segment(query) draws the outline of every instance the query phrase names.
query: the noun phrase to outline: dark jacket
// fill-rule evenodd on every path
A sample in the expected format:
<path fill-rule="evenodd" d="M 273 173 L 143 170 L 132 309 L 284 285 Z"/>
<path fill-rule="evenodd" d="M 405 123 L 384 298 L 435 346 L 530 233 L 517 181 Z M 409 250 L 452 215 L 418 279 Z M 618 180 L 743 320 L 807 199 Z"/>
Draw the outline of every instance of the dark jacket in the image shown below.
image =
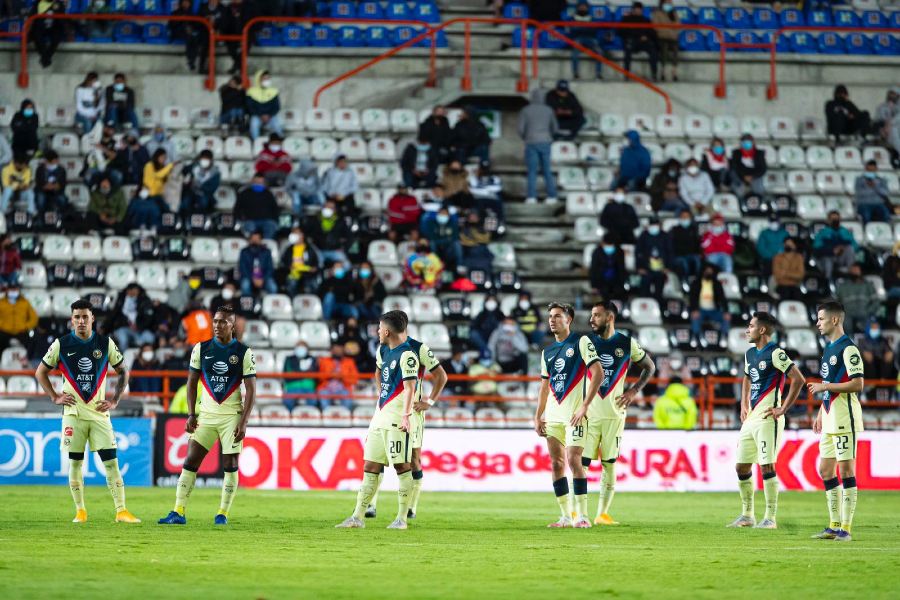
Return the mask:
<path fill-rule="evenodd" d="M 652 28 L 642 29 L 644 28 L 624 28 L 619 30 L 619 34 L 623 41 L 632 40 L 636 42 L 642 41 L 655 43 L 657 39 L 657 32 Z M 642 15 L 635 15 L 627 14 L 619 21 L 622 23 L 643 23 L 650 24 L 651 20 Z"/>
<path fill-rule="evenodd" d="M 234 88 L 227 84 L 227 83 L 219 88 L 219 92 L 221 103 L 220 112 L 223 113 L 230 110 L 237 109 L 246 109 L 246 98 L 245 91 L 241 88 Z"/>
<path fill-rule="evenodd" d="M 499 327 L 504 318 L 504 315 L 499 308 L 492 311 L 484 309 L 473 319 L 470 326 L 472 330 L 476 330 L 483 336 L 486 341 L 489 338 L 491 333 Z"/>
<path fill-rule="evenodd" d="M 110 108 L 114 107 L 118 109 L 130 110 L 134 110 L 135 106 L 135 97 L 134 90 L 130 87 L 126 85 L 124 89 L 120 92 L 115 90 L 113 85 L 108 85 L 105 92 L 106 107 Z"/>
<path fill-rule="evenodd" d="M 848 99 L 838 98 L 828 101 L 825 105 L 825 112 L 827 127 L 827 133 L 832 134 L 841 134 L 845 132 L 839 130 L 839 121 L 843 118 L 851 118 L 855 120 L 859 119 L 861 115 L 861 111 L 853 102 Z"/>
<path fill-rule="evenodd" d="M 65 169 L 60 163 L 53 167 L 46 163 L 42 163 L 37 170 L 35 178 L 35 189 L 39 191 L 43 190 L 44 186 L 50 183 L 56 183 L 60 185 L 60 189 L 54 193 L 64 194 L 67 181 L 67 177 Z"/>
<path fill-rule="evenodd" d="M 349 244 L 351 232 L 344 219 L 338 217 L 333 227 L 327 233 L 324 229 L 320 218 L 316 218 L 311 221 L 308 227 L 304 228 L 310 241 L 314 243 L 316 247 L 322 250 L 345 250 Z"/>
<path fill-rule="evenodd" d="M 730 165 L 732 170 L 741 178 L 748 176 L 755 178 L 764 176 L 767 170 L 765 155 L 764 151 L 757 148 L 754 150 L 753 163 L 753 167 L 746 166 L 741 159 L 742 153 L 741 149 L 736 149 L 732 152 Z"/>
<path fill-rule="evenodd" d="M 619 176 L 628 179 L 637 179 L 644 183 L 649 175 L 651 168 L 651 156 L 648 150 L 641 143 L 639 133 L 633 130 L 628 130 L 625 135 L 631 143 L 621 149 L 620 155 Z"/>
<path fill-rule="evenodd" d="M 583 108 L 574 93 L 570 91 L 565 97 L 557 93 L 556 90 L 550 90 L 546 95 L 545 100 L 546 104 L 554 111 L 558 120 L 580 120 L 583 116 Z M 568 111 L 564 114 L 560 114 L 560 110 Z"/>
<path fill-rule="evenodd" d="M 150 161 L 150 156 L 145 146 L 140 145 L 136 148 L 128 146 L 117 151 L 117 158 L 121 160 L 116 164 L 121 164 L 125 169 L 124 173 L 125 177 L 124 183 L 129 184 L 140 184 L 143 180 L 143 174 L 145 165 Z"/>
<path fill-rule="evenodd" d="M 603 249 L 603 245 L 598 245 L 595 249 L 592 255 L 589 271 L 589 280 L 592 288 L 597 289 L 607 287 L 611 287 L 615 288 L 624 285 L 626 278 L 625 270 L 624 253 L 620 248 L 616 248 L 615 252 L 611 255 L 607 255 Z"/>
<path fill-rule="evenodd" d="M 447 117 L 438 117 L 430 116 L 420 124 L 418 134 L 420 140 L 429 142 L 433 148 L 445 148 L 451 146 L 452 132 Z"/>
<path fill-rule="evenodd" d="M 439 224 L 433 213 L 428 213 L 422 220 L 420 229 L 422 237 L 434 243 L 445 243 L 459 240 L 459 224 L 456 215 L 451 215 L 447 224 L 443 225 Z"/>
<path fill-rule="evenodd" d="M 10 127 L 12 131 L 12 139 L 11 146 L 15 154 L 34 152 L 38 149 L 39 141 L 38 131 L 39 125 L 39 118 L 37 112 L 29 117 L 25 116 L 23 111 L 28 100 L 23 102 L 19 111 L 15 113 L 10 123 Z"/>
<path fill-rule="evenodd" d="M 269 220 L 277 220 L 279 213 L 276 199 L 272 192 L 267 188 L 259 192 L 253 190 L 252 186 L 246 186 L 239 191 L 234 210 L 234 217 L 240 221 Z"/>
<path fill-rule="evenodd" d="M 673 227 L 669 232 L 672 242 L 673 255 L 677 257 L 696 255 L 700 255 L 700 238 L 696 224 L 692 223 L 689 227 L 684 227 L 680 225 Z"/>
<path fill-rule="evenodd" d="M 319 295 L 324 298 L 327 293 L 334 293 L 336 303 L 348 303 L 350 304 L 362 302 L 364 295 L 362 287 L 357 280 L 346 275 L 339 279 L 333 276 L 327 278 L 323 282 L 319 289 Z"/>
<path fill-rule="evenodd" d="M 401 157 L 400 165 L 403 172 L 411 172 L 415 170 L 418 151 L 415 143 L 409 143 L 404 150 Z M 435 173 L 439 164 L 439 160 L 437 148 L 432 141 L 426 161 L 426 167 L 428 172 Z"/>
<path fill-rule="evenodd" d="M 274 267 L 271 252 L 267 246 L 262 244 L 257 246 L 251 244 L 245 247 L 240 251 L 238 265 L 241 279 L 248 279 L 252 278 L 255 268 L 260 270 L 264 279 L 271 278 L 274 274 Z"/>
<path fill-rule="evenodd" d="M 608 232 L 618 237 L 619 243 L 630 244 L 635 243 L 635 239 L 634 230 L 639 227 L 639 221 L 634 207 L 626 202 L 621 203 L 613 202 L 608 202 L 601 213 L 599 219 L 600 225 Z"/>
<path fill-rule="evenodd" d="M 155 311 L 152 302 L 143 289 L 141 289 L 137 297 L 137 310 L 136 325 L 139 330 L 153 330 L 155 326 L 154 317 Z M 109 317 L 108 316 L 106 331 L 111 332 L 118 328 L 130 326 L 128 320 L 122 311 L 127 293 L 124 289 L 119 294 Z"/>
<path fill-rule="evenodd" d="M 452 130 L 452 146 L 459 148 L 467 148 L 491 144 L 490 136 L 486 128 L 477 117 L 471 117 L 470 118 L 460 119 Z"/>
<path fill-rule="evenodd" d="M 528 5 L 530 18 L 539 21 L 560 21 L 562 13 L 566 6 L 566 0 L 529 0 Z"/>
<path fill-rule="evenodd" d="M 722 284 L 716 278 L 713 282 L 714 302 L 717 308 L 722 311 L 727 311 L 727 301 Z M 691 286 L 689 293 L 689 309 L 692 311 L 699 310 L 699 297 L 701 289 L 702 278 L 698 276 Z"/>
<path fill-rule="evenodd" d="M 672 269 L 673 247 L 671 238 L 667 232 L 661 231 L 656 235 L 652 235 L 644 230 L 638 238 L 635 250 L 636 266 L 639 269 L 645 269 L 650 270 L 650 262 L 651 258 L 662 258 L 665 268 Z"/>

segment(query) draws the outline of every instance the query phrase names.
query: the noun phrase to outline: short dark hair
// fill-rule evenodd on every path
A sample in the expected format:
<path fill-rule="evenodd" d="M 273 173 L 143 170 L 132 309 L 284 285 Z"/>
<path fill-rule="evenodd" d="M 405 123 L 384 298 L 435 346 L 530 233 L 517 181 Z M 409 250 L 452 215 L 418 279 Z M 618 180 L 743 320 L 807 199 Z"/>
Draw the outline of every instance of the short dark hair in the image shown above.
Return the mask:
<path fill-rule="evenodd" d="M 871 159 L 865 162 L 865 167 L 867 167 L 872 166 L 877 168 L 878 164 L 876 160 L 871 160 Z"/>
<path fill-rule="evenodd" d="M 93 311 L 93 306 L 89 300 L 81 298 L 77 300 L 71 304 L 70 308 L 72 312 L 79 310 L 86 310 Z"/>
<path fill-rule="evenodd" d="M 817 312 L 821 311 L 825 311 L 826 313 L 839 314 L 843 315 L 845 311 L 843 304 L 836 300 L 826 300 L 818 305 L 816 309 Z"/>
<path fill-rule="evenodd" d="M 756 319 L 758 325 L 762 325 L 767 329 L 767 333 L 771 335 L 774 332 L 778 325 L 776 318 L 772 314 L 762 311 L 752 313 L 752 318 Z"/>
<path fill-rule="evenodd" d="M 395 333 L 402 333 L 406 331 L 409 321 L 408 315 L 404 311 L 398 310 L 393 310 L 383 313 L 380 318 L 380 321 L 384 323 Z"/>
<path fill-rule="evenodd" d="M 152 156 L 152 161 L 156 161 L 159 157 L 167 155 L 167 151 L 163 148 L 157 148 L 154 152 Z"/>
<path fill-rule="evenodd" d="M 619 309 L 617 305 L 611 300 L 604 300 L 594 303 L 593 307 L 603 308 L 605 311 L 613 313 L 617 317 L 619 314 Z"/>
<path fill-rule="evenodd" d="M 226 305 L 222 305 L 217 307 L 214 312 L 213 315 L 217 313 L 221 313 L 228 317 L 233 317 L 235 313 L 232 305 L 228 304 Z"/>
<path fill-rule="evenodd" d="M 574 319 L 575 315 L 575 310 L 573 306 L 566 303 L 552 302 L 547 307 L 548 313 L 554 309 L 559 309 L 563 311 L 570 319 Z"/>
<path fill-rule="evenodd" d="M 55 160 L 59 158 L 59 156 L 57 152 L 51 149 L 49 149 L 44 152 L 44 157 L 48 162 L 51 161 Z"/>

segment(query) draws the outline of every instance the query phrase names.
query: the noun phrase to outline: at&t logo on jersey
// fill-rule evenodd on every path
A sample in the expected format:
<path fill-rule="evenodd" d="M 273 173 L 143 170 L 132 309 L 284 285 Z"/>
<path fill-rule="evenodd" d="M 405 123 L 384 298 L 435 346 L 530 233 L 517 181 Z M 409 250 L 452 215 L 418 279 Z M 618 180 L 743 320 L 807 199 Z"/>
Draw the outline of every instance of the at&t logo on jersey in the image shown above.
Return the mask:
<path fill-rule="evenodd" d="M 603 368 L 604 378 L 601 384 L 601 387 L 605 388 L 610 385 L 611 377 L 613 374 L 611 368 L 616 360 L 610 354 L 601 354 L 599 357 L 599 362 Z"/>
<path fill-rule="evenodd" d="M 749 371 L 750 377 L 752 382 L 758 382 L 760 378 L 760 375 L 758 370 L 752 367 Z"/>
<path fill-rule="evenodd" d="M 558 395 L 564 393 L 567 375 L 562 371 L 565 369 L 566 363 L 563 358 L 557 358 L 553 364 L 554 369 L 556 372 L 551 378 L 553 391 L 557 396 L 557 401 L 561 400 Z"/>
<path fill-rule="evenodd" d="M 558 358 L 554 363 L 554 369 L 559 373 L 561 373 L 565 367 L 565 360 L 561 358 Z"/>
<path fill-rule="evenodd" d="M 212 366 L 212 371 L 218 375 L 223 375 L 228 372 L 228 367 L 225 362 L 221 361 L 216 361 Z"/>
<path fill-rule="evenodd" d="M 78 361 L 77 365 L 79 370 L 86 373 L 92 370 L 93 364 L 91 360 L 87 357 L 83 357 Z"/>
<path fill-rule="evenodd" d="M 382 377 L 383 381 L 388 381 L 390 372 L 388 367 L 384 367 L 382 371 Z"/>
<path fill-rule="evenodd" d="M 209 383 L 212 385 L 213 393 L 220 393 L 224 390 L 228 380 L 227 374 L 228 370 L 227 364 L 223 361 L 218 361 L 212 364 L 211 370 L 215 373 L 209 377 Z"/>
<path fill-rule="evenodd" d="M 78 370 L 82 372 L 75 375 L 75 379 L 78 386 L 83 392 L 91 392 L 93 386 L 94 374 L 90 372 L 94 367 L 93 363 L 90 358 L 84 357 L 78 360 L 77 364 Z"/>
<path fill-rule="evenodd" d="M 829 371 L 830 371 L 829 367 L 827 363 L 823 362 L 821 366 L 820 373 L 820 375 L 822 379 L 826 379 L 829 375 Z"/>

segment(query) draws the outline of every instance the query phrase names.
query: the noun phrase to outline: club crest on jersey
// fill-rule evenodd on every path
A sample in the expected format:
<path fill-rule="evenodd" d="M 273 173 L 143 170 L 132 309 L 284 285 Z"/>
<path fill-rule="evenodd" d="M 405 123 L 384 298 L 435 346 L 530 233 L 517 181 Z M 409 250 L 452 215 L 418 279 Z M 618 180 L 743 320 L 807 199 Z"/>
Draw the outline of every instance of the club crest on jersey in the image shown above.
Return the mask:
<path fill-rule="evenodd" d="M 835 356 L 831 356 L 829 360 L 829 364 L 834 367 L 837 363 L 837 357 Z"/>
<path fill-rule="evenodd" d="M 590 353 L 592 353 L 596 352 L 596 349 L 593 343 L 588 341 L 587 348 Z"/>
<path fill-rule="evenodd" d="M 604 368 L 610 368 L 614 363 L 614 359 L 612 355 L 606 354 L 601 354 L 599 357 L 599 361 Z"/>
<path fill-rule="evenodd" d="M 614 352 L 614 353 L 616 357 L 621 358 L 624 356 L 624 351 L 620 348 L 616 348 Z"/>
<path fill-rule="evenodd" d="M 86 357 L 80 358 L 77 364 L 78 368 L 82 372 L 86 373 L 93 369 L 93 364 L 91 360 Z"/>
<path fill-rule="evenodd" d="M 780 361 L 785 362 L 789 359 L 784 351 L 780 351 L 778 357 Z"/>
<path fill-rule="evenodd" d="M 218 375 L 225 375 L 228 371 L 228 367 L 224 361 L 216 361 L 212 366 L 212 371 Z"/>
<path fill-rule="evenodd" d="M 98 360 L 102 358 L 102 351 L 98 349 L 95 349 L 92 354 L 93 357 Z"/>
<path fill-rule="evenodd" d="M 235 355 L 231 355 L 228 360 L 229 364 L 234 365 L 236 365 L 238 362 L 238 357 Z"/>
<path fill-rule="evenodd" d="M 823 362 L 821 366 L 820 372 L 820 376 L 824 379 L 828 377 L 830 369 L 827 363 Z"/>
<path fill-rule="evenodd" d="M 565 367 L 565 360 L 561 358 L 558 358 L 554 363 L 554 367 L 557 372 L 562 372 Z M 561 391 L 563 390 L 559 390 L 557 391 Z"/>
<path fill-rule="evenodd" d="M 852 355 L 849 360 L 849 361 L 852 366 L 856 366 L 860 364 L 860 359 L 859 355 Z"/>
<path fill-rule="evenodd" d="M 765 361 L 760 361 L 759 365 L 758 366 L 759 370 L 761 371 L 766 369 L 766 365 Z"/>
<path fill-rule="evenodd" d="M 410 368 L 415 368 L 416 366 L 416 359 L 413 357 L 409 357 L 407 360 L 407 366 Z"/>
<path fill-rule="evenodd" d="M 566 351 L 566 357 L 572 358 L 570 357 L 574 356 L 574 349 L 572 348 L 568 348 Z"/>
<path fill-rule="evenodd" d="M 749 372 L 750 376 L 752 382 L 756 383 L 760 379 L 760 375 L 757 369 L 750 368 Z"/>

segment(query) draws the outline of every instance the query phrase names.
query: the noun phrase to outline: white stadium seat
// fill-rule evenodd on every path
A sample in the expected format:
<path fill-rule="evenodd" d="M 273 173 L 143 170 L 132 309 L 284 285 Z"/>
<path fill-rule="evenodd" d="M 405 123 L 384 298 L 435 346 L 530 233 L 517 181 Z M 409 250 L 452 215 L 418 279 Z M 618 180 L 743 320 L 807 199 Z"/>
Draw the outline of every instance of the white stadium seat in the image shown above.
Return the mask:
<path fill-rule="evenodd" d="M 374 265 L 396 266 L 399 260 L 396 246 L 390 240 L 376 240 L 369 244 L 367 255 L 367 260 Z"/>
<path fill-rule="evenodd" d="M 305 112 L 304 122 L 306 130 L 311 131 L 332 131 L 332 115 L 330 110 L 318 108 L 310 108 Z"/>
<path fill-rule="evenodd" d="M 390 111 L 390 130 L 396 133 L 413 133 L 417 132 L 419 124 L 417 114 L 411 109 L 398 108 Z"/>
<path fill-rule="evenodd" d="M 422 338 L 434 352 L 442 353 L 449 352 L 451 348 L 450 336 L 446 326 L 442 323 L 423 323 L 420 332 Z"/>
<path fill-rule="evenodd" d="M 303 404 L 293 407 L 291 414 L 292 425 L 306 427 L 318 427 L 322 425 L 322 419 L 320 409 L 314 406 L 309 406 Z"/>
<path fill-rule="evenodd" d="M 192 128 L 198 130 L 208 130 L 217 128 L 219 125 L 218 119 L 215 110 L 208 108 L 194 108 L 190 110 L 190 123 Z"/>
<path fill-rule="evenodd" d="M 52 316 L 52 299 L 50 293 L 44 289 L 38 288 L 26 288 L 22 290 L 23 297 L 27 299 L 32 306 L 39 317 Z"/>
<path fill-rule="evenodd" d="M 828 140 L 824 123 L 822 119 L 817 117 L 804 117 L 799 123 L 801 140 L 808 141 L 813 141 Z"/>
<path fill-rule="evenodd" d="M 608 138 L 613 137 L 622 137 L 626 130 L 626 121 L 621 115 L 610 113 L 605 113 L 601 115 L 600 122 L 600 131 L 603 136 Z"/>
<path fill-rule="evenodd" d="M 665 355 L 669 353 L 670 349 L 668 334 L 664 328 L 657 326 L 645 326 L 639 328 L 638 336 L 644 348 L 652 354 L 659 355 Z"/>
<path fill-rule="evenodd" d="M 787 185 L 792 194 L 810 194 L 816 191 L 815 181 L 811 172 L 803 170 L 797 170 L 795 171 L 790 171 L 787 176 Z"/>
<path fill-rule="evenodd" d="M 221 186 L 215 191 L 215 206 L 217 210 L 224 212 L 232 212 L 236 202 L 236 192 L 232 187 L 219 185 Z"/>
<path fill-rule="evenodd" d="M 172 290 L 176 288 L 181 281 L 182 277 L 190 273 L 191 269 L 188 263 L 176 264 L 168 266 L 166 270 L 166 286 L 168 290 Z M 107 273 L 107 281 L 108 279 L 108 271 Z"/>
<path fill-rule="evenodd" d="M 565 190 L 586 190 L 588 186 L 584 170 L 578 167 L 567 166 L 560 168 L 558 178 L 558 183 L 561 188 Z"/>
<path fill-rule="evenodd" d="M 863 149 L 862 159 L 863 163 L 867 162 L 870 160 L 875 160 L 879 170 L 890 171 L 892 167 L 890 159 L 890 154 L 886 148 L 878 146 L 868 146 Z"/>
<path fill-rule="evenodd" d="M 145 263 L 137 265 L 136 282 L 147 290 L 166 290 L 166 271 L 164 266 L 160 263 Z"/>
<path fill-rule="evenodd" d="M 67 236 L 54 234 L 44 237 L 42 256 L 48 263 L 59 262 L 68 262 L 73 260 L 72 251 L 72 245 L 71 241 Z"/>
<path fill-rule="evenodd" d="M 493 242 L 488 244 L 488 248 L 493 255 L 493 259 L 492 263 L 494 267 L 504 269 L 515 269 L 517 266 L 515 248 L 511 243 L 505 242 Z"/>
<path fill-rule="evenodd" d="M 815 170 L 834 169 L 835 165 L 834 160 L 834 153 L 830 147 L 822 145 L 815 145 L 807 148 L 806 154 L 807 164 L 810 168 Z"/>
<path fill-rule="evenodd" d="M 70 133 L 55 133 L 51 139 L 51 148 L 58 153 L 61 157 L 70 156 L 78 156 L 80 153 L 80 145 L 78 137 L 74 134 Z"/>
<path fill-rule="evenodd" d="M 199 263 L 205 265 L 216 265 L 221 263 L 222 257 L 219 242 L 214 239 L 198 237 L 194 241 L 191 246 L 190 254 L 191 258 L 195 263 Z"/>
<path fill-rule="evenodd" d="M 247 241 L 245 238 L 237 237 L 231 237 L 229 238 L 225 238 L 220 241 L 221 253 L 221 261 L 226 264 L 237 264 L 240 252 L 243 248 L 247 246 Z"/>
<path fill-rule="evenodd" d="M 606 149 L 605 145 L 599 142 L 584 142 L 579 145 L 578 157 L 582 161 L 587 161 L 601 163 L 605 162 L 606 158 Z"/>
<path fill-rule="evenodd" d="M 181 158 L 192 159 L 195 154 L 195 147 L 193 138 L 187 135 L 173 135 L 170 139 L 175 150 L 175 157 L 168 157 L 169 160 Z"/>
<path fill-rule="evenodd" d="M 59 288 L 53 290 L 51 303 L 53 316 L 60 318 L 66 318 L 71 316 L 71 304 L 80 298 L 81 294 L 77 290 L 70 288 Z"/>
<path fill-rule="evenodd" d="M 412 311 L 412 305 L 408 297 L 404 295 L 388 295 L 382 303 L 384 311 L 399 310 L 411 315 Z"/>
<path fill-rule="evenodd" d="M 718 137 L 722 138 L 727 141 L 739 138 L 741 134 L 740 125 L 736 117 L 729 115 L 715 115 L 712 121 L 713 134 Z"/>
<path fill-rule="evenodd" d="M 708 142 L 712 135 L 712 129 L 710 119 L 704 115 L 693 114 L 686 117 L 684 123 L 685 134 L 688 138 L 705 142 Z"/>
<path fill-rule="evenodd" d="M 367 108 L 362 111 L 361 116 L 361 124 L 364 131 L 376 133 L 381 133 L 390 131 L 390 119 L 386 110 L 378 108 Z"/>
<path fill-rule="evenodd" d="M 358 110 L 350 108 L 337 108 L 333 114 L 333 123 L 334 129 L 338 131 L 353 132 L 361 131 L 360 115 Z"/>
<path fill-rule="evenodd" d="M 567 141 L 554 141 L 551 146 L 551 160 L 552 164 L 571 163 L 577 162 L 579 158 L 577 147 L 575 143 Z"/>
<path fill-rule="evenodd" d="M 350 427 L 352 423 L 352 414 L 350 410 L 343 406 L 330 406 L 322 408 L 322 425 L 326 427 Z"/>
<path fill-rule="evenodd" d="M 65 189 L 65 193 L 71 204 L 78 211 L 86 211 L 89 205 L 90 199 L 89 190 L 84 184 L 78 183 L 68 184 Z"/>
<path fill-rule="evenodd" d="M 630 115 L 627 121 L 627 129 L 634 130 L 638 132 L 641 135 L 642 139 L 646 138 L 651 139 L 656 137 L 655 124 L 655 120 L 651 115 L 644 113 L 636 113 L 631 115 Z"/>
<path fill-rule="evenodd" d="M 823 195 L 832 194 L 841 194 L 844 190 L 844 183 L 840 173 L 833 171 L 820 171 L 815 174 L 815 182 L 817 191 Z"/>
<path fill-rule="evenodd" d="M 842 219 L 849 220 L 854 220 L 857 216 L 855 204 L 851 199 L 846 196 L 840 195 L 842 196 L 829 196 L 825 198 L 825 209 L 826 213 L 835 210 L 840 214 Z M 821 220 L 826 216 L 823 214 L 820 218 Z"/>
<path fill-rule="evenodd" d="M 293 312 L 291 300 L 286 294 L 268 294 L 262 298 L 262 315 L 269 320 L 289 320 L 293 318 Z"/>
<path fill-rule="evenodd" d="M 311 141 L 310 150 L 312 159 L 316 161 L 325 161 L 332 162 L 338 153 L 339 146 L 337 141 L 330 137 L 316 137 Z"/>
<path fill-rule="evenodd" d="M 258 373 L 266 373 L 281 372 L 281 365 L 276 365 L 275 355 L 273 351 L 265 349 L 260 349 L 258 350 L 254 350 L 254 358 Z"/>
<path fill-rule="evenodd" d="M 301 338 L 300 328 L 298 327 L 297 323 L 291 320 L 276 320 L 271 323 L 269 340 L 273 348 L 292 348 L 297 345 Z M 264 307 L 262 314 L 268 318 L 274 318 L 274 315 L 267 314 Z M 286 296 L 283 304 L 289 306 Z"/>
<path fill-rule="evenodd" d="M 651 297 L 635 297 L 630 300 L 629 306 L 631 314 L 631 319 L 634 324 L 639 326 L 646 325 L 662 325 L 662 317 L 659 305 L 655 299 Z"/>
<path fill-rule="evenodd" d="M 841 170 L 859 170 L 863 169 L 862 155 L 857 147 L 849 146 L 840 146 L 834 152 L 835 166 Z"/>
<path fill-rule="evenodd" d="M 105 282 L 107 287 L 112 290 L 119 290 L 136 281 L 136 272 L 133 264 L 120 263 L 109 265 L 106 271 L 106 278 Z"/>
<path fill-rule="evenodd" d="M 161 121 L 162 125 L 169 129 L 190 129 L 190 116 L 188 112 L 184 107 L 178 106 L 167 106 L 162 110 Z"/>
<path fill-rule="evenodd" d="M 740 285 L 736 276 L 732 273 L 724 273 L 718 273 L 717 278 L 723 287 L 727 299 L 741 299 L 741 294 Z"/>
<path fill-rule="evenodd" d="M 506 428 L 505 417 L 505 413 L 498 408 L 490 407 L 476 409 L 474 417 L 474 424 L 475 428 L 486 429 Z"/>
<path fill-rule="evenodd" d="M 749 343 L 747 341 L 745 331 L 743 328 L 733 327 L 729 331 L 727 341 L 728 352 L 738 355 L 743 355 L 749 347 Z"/>
<path fill-rule="evenodd" d="M 459 407 L 453 407 L 445 409 L 444 416 L 445 427 L 458 428 L 473 428 L 475 423 L 474 415 L 472 411 L 468 409 Z"/>
<path fill-rule="evenodd" d="M 370 160 L 377 161 L 389 162 L 397 160 L 397 155 L 395 143 L 392 139 L 384 137 L 377 137 L 372 139 L 368 143 L 368 155 Z"/>
<path fill-rule="evenodd" d="M 817 334 L 809 327 L 801 329 L 786 329 L 785 345 L 789 348 L 797 351 L 801 356 L 810 357 L 819 357 L 819 346 L 817 340 Z"/>
<path fill-rule="evenodd" d="M 367 143 L 361 137 L 355 136 L 349 136 L 341 140 L 339 144 L 339 153 L 345 155 L 349 161 L 365 161 L 369 159 Z"/>
<path fill-rule="evenodd" d="M 890 250 L 893 246 L 896 240 L 894 239 L 890 224 L 879 222 L 870 222 L 865 227 L 865 238 L 867 245 L 882 250 Z"/>
<path fill-rule="evenodd" d="M 796 328 L 809 327 L 810 323 L 805 304 L 800 301 L 786 300 L 779 303 L 777 310 L 778 319 L 781 325 L 787 329 Z"/>
<path fill-rule="evenodd" d="M 674 159 L 683 164 L 692 157 L 692 149 L 688 144 L 682 143 L 668 143 L 663 150 L 665 160 Z"/>
<path fill-rule="evenodd" d="M 293 298 L 292 304 L 293 318 L 302 321 L 314 321 L 322 319 L 322 306 L 321 301 L 318 296 L 311 294 L 299 294 Z"/>
<path fill-rule="evenodd" d="M 195 149 L 197 153 L 206 150 L 212 152 L 214 159 L 221 160 L 225 154 L 224 149 L 224 144 L 220 136 L 212 135 L 204 135 L 198 137 L 195 143 Z"/>
<path fill-rule="evenodd" d="M 381 279 L 387 291 L 392 292 L 400 289 L 403 283 L 403 275 L 399 267 L 383 265 L 384 266 L 376 266 L 376 272 Z"/>
<path fill-rule="evenodd" d="M 778 165 L 787 169 L 806 169 L 806 156 L 804 151 L 799 145 L 787 144 L 779 147 L 778 152 Z"/>
<path fill-rule="evenodd" d="M 252 143 L 248 137 L 241 136 L 232 136 L 225 139 L 224 150 L 224 155 L 229 160 L 253 160 Z"/>
<path fill-rule="evenodd" d="M 79 235 L 74 238 L 72 243 L 73 257 L 75 261 L 82 262 L 98 262 L 102 260 L 103 256 L 101 240 L 98 236 L 84 235 Z"/>
<path fill-rule="evenodd" d="M 25 288 L 47 288 L 47 275 L 45 265 L 41 262 L 24 262 L 20 274 L 20 284 Z"/>
<path fill-rule="evenodd" d="M 411 310 L 408 314 L 412 320 L 418 323 L 440 322 L 442 319 L 442 310 L 440 301 L 434 296 L 418 294 L 411 297 L 410 305 Z"/>
<path fill-rule="evenodd" d="M 797 124 L 794 119 L 787 117 L 773 117 L 769 122 L 769 133 L 774 140 L 797 140 Z"/>
<path fill-rule="evenodd" d="M 359 209 L 363 214 L 370 215 L 377 215 L 382 214 L 383 210 L 382 195 L 380 189 L 370 188 L 361 188 L 354 196 L 357 209 Z"/>
<path fill-rule="evenodd" d="M 727 219 L 739 219 L 743 216 L 740 210 L 740 205 L 737 198 L 733 194 L 727 193 L 715 194 L 712 200 L 712 208 L 714 212 L 719 212 Z"/>
<path fill-rule="evenodd" d="M 246 320 L 242 342 L 250 347 L 258 346 L 269 347 L 269 325 L 265 321 L 259 320 Z"/>
<path fill-rule="evenodd" d="M 304 321 L 300 327 L 300 336 L 308 345 L 312 350 L 324 350 L 329 348 L 331 344 L 331 336 L 328 326 L 324 322 L 318 321 Z"/>
<path fill-rule="evenodd" d="M 593 166 L 587 169 L 587 178 L 590 189 L 601 191 L 607 191 L 611 185 L 615 176 L 612 168 Z"/>
<path fill-rule="evenodd" d="M 825 206 L 824 201 L 821 196 L 815 195 L 806 194 L 796 196 L 797 216 L 809 221 L 823 219 L 825 215 Z"/>
<path fill-rule="evenodd" d="M 659 114 L 656 119 L 656 131 L 660 138 L 682 138 L 685 134 L 681 119 L 678 115 L 668 114 Z"/>
<path fill-rule="evenodd" d="M 601 240 L 603 233 L 603 229 L 599 225 L 596 217 L 579 217 L 575 219 L 574 230 L 574 237 L 576 241 L 586 243 L 596 243 Z"/>
<path fill-rule="evenodd" d="M 74 126 L 75 109 L 71 106 L 60 105 L 52 107 L 47 110 L 45 116 L 47 124 L 53 127 L 66 128 L 70 128 Z"/>

